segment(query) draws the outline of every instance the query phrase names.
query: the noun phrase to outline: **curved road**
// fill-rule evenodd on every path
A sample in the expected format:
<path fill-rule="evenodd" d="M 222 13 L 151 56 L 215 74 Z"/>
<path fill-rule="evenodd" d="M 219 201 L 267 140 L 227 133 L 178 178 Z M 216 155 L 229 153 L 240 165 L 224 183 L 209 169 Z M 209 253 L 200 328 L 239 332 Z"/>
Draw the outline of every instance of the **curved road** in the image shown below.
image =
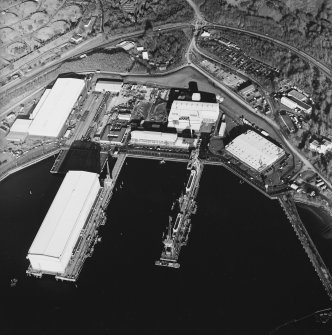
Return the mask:
<path fill-rule="evenodd" d="M 230 89 L 222 84 L 207 72 L 202 70 L 200 67 L 191 62 L 191 66 L 208 78 L 217 85 L 220 89 L 224 91 L 235 100 L 242 105 L 253 114 L 257 117 L 261 118 L 263 120 L 271 126 L 279 135 L 283 143 L 293 154 L 299 158 L 306 167 L 316 172 L 329 187 L 332 188 L 332 184 L 312 165 L 308 159 L 304 157 L 280 131 L 280 128 L 278 124 L 266 116 L 255 111 L 234 92 Z M 191 42 L 190 46 L 192 50 L 187 51 L 188 57 L 193 50 L 204 56 L 202 52 L 195 47 L 195 42 Z"/>
<path fill-rule="evenodd" d="M 186 0 L 188 4 L 192 7 L 195 13 L 196 19 L 202 22 L 205 22 L 205 27 L 209 28 L 209 27 L 218 29 L 219 28 L 223 29 L 227 29 L 258 37 L 271 41 L 284 47 L 289 49 L 302 58 L 312 63 L 319 68 L 330 78 L 332 78 L 332 70 L 327 66 L 318 60 L 301 50 L 278 39 L 271 37 L 267 35 L 254 32 L 239 28 L 237 28 L 225 25 L 217 24 L 209 21 L 205 19 L 196 3 L 192 0 Z"/>
<path fill-rule="evenodd" d="M 332 78 L 332 70 L 321 62 L 316 59 L 305 52 L 280 40 L 274 38 L 267 35 L 261 34 L 254 32 L 238 28 L 227 26 L 225 25 L 215 24 L 208 22 L 209 24 L 205 26 L 208 28 L 222 29 L 226 29 L 241 32 L 245 34 L 254 36 L 262 38 L 271 41 L 284 47 L 292 51 L 303 59 L 309 61 L 319 68 L 323 72 L 330 78 Z"/>

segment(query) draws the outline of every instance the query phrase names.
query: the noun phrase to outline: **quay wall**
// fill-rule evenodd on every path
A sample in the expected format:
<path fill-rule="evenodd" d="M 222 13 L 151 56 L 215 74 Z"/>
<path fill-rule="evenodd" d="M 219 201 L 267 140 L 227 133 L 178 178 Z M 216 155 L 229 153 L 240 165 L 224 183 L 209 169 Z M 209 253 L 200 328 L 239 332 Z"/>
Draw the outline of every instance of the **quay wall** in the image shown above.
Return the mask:
<path fill-rule="evenodd" d="M 0 171 L 0 182 L 12 174 L 13 174 L 19 171 L 37 163 L 59 153 L 60 149 L 61 148 L 57 148 L 53 150 L 40 156 L 38 156 L 22 164 L 14 165 L 13 163 L 12 166 L 8 167 L 9 168 L 1 173 Z"/>

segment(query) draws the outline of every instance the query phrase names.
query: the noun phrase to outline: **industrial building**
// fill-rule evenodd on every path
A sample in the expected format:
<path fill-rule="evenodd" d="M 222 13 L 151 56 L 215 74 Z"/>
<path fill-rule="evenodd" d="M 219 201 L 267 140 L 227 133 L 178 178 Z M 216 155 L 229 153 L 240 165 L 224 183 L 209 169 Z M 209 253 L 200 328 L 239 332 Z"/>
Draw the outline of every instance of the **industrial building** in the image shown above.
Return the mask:
<path fill-rule="evenodd" d="M 14 142 L 24 142 L 24 141 L 28 135 L 28 131 L 32 121 L 28 119 L 21 119 L 17 118 L 14 122 L 10 129 L 10 131 L 6 137 L 6 140 Z"/>
<path fill-rule="evenodd" d="M 221 122 L 218 134 L 219 137 L 225 137 L 227 126 L 226 122 L 222 121 L 224 122 Z"/>
<path fill-rule="evenodd" d="M 175 128 L 180 132 L 186 129 L 194 130 L 195 132 L 199 132 L 202 125 L 204 123 L 214 124 L 218 119 L 219 113 L 219 103 L 210 103 L 195 101 L 188 101 L 174 100 L 171 106 L 171 109 L 168 118 L 168 127 Z"/>
<path fill-rule="evenodd" d="M 197 139 L 189 139 L 178 137 L 178 135 L 173 133 L 168 133 L 149 131 L 138 131 L 136 130 L 131 132 L 131 137 L 130 144 L 136 145 L 147 146 L 155 146 L 173 148 L 188 150 L 193 147 L 196 147 L 197 143 Z"/>
<path fill-rule="evenodd" d="M 104 92 L 108 91 L 114 93 L 119 93 L 122 87 L 123 82 L 121 81 L 112 80 L 100 79 L 99 81 L 98 79 L 95 87 L 95 91 L 100 92 Z"/>
<path fill-rule="evenodd" d="M 51 91 L 51 89 L 46 89 L 40 99 L 30 115 L 29 114 L 29 119 L 33 120 L 38 113 L 42 107 Z"/>
<path fill-rule="evenodd" d="M 84 79 L 68 78 L 58 78 L 50 92 L 45 91 L 44 95 L 42 96 L 43 100 L 37 105 L 38 109 L 32 113 L 31 117 L 33 120 L 29 128 L 28 132 L 30 136 L 51 137 L 58 137 L 63 129 L 66 121 L 81 93 L 85 85 Z"/>
<path fill-rule="evenodd" d="M 301 111 L 307 114 L 310 114 L 312 110 L 312 107 L 301 101 L 291 96 L 287 97 L 285 97 L 285 96 L 281 98 L 281 103 L 285 106 L 293 110 L 294 111 Z"/>
<path fill-rule="evenodd" d="M 130 41 L 124 41 L 116 45 L 117 47 L 122 48 L 127 51 L 128 51 L 135 47 L 136 44 L 134 42 Z"/>
<path fill-rule="evenodd" d="M 225 147 L 226 151 L 233 156 L 239 160 L 247 166 L 261 173 L 268 169 L 270 167 L 285 156 L 285 151 L 281 148 L 271 142 L 257 133 L 251 130 L 250 130 L 242 134 L 237 137 Z"/>
<path fill-rule="evenodd" d="M 326 139 L 324 139 L 321 141 L 313 140 L 313 141 L 309 143 L 309 149 L 312 151 L 317 152 L 321 154 L 326 154 L 327 152 L 332 150 L 332 142 Z"/>
<path fill-rule="evenodd" d="M 307 97 L 305 95 L 298 91 L 294 89 L 292 89 L 289 93 L 288 91 L 288 96 L 295 98 L 295 99 L 303 102 L 303 101 L 307 100 Z"/>
<path fill-rule="evenodd" d="M 280 114 L 280 119 L 282 123 L 287 129 L 290 133 L 294 133 L 296 130 L 293 122 L 288 114 L 284 113 L 285 114 Z"/>
<path fill-rule="evenodd" d="M 29 259 L 30 263 L 31 272 L 51 274 L 60 276 L 64 274 L 69 263 L 82 231 L 86 223 L 92 208 L 97 198 L 100 188 L 98 174 L 82 171 L 69 171 L 66 175 L 54 200 L 46 215 L 42 224 L 28 252 L 27 258 Z"/>
<path fill-rule="evenodd" d="M 245 87 L 238 92 L 241 95 L 245 96 L 250 94 L 256 90 L 256 87 L 252 84 L 248 85 L 247 87 Z"/>

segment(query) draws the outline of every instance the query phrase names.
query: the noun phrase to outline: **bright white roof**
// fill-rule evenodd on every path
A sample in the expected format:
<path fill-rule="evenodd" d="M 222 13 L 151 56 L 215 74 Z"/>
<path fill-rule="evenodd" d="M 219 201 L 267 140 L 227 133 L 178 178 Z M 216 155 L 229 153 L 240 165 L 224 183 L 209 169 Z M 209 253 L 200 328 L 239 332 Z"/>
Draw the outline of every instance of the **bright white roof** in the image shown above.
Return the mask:
<path fill-rule="evenodd" d="M 282 97 L 281 99 L 281 103 L 288 107 L 292 109 L 295 109 L 297 106 L 297 104 L 293 101 L 290 99 L 286 97 Z"/>
<path fill-rule="evenodd" d="M 10 132 L 25 133 L 27 133 L 31 123 L 31 120 L 25 119 L 16 119 L 10 129 Z"/>
<path fill-rule="evenodd" d="M 177 134 L 148 131 L 136 131 L 136 130 L 131 132 L 131 139 L 134 141 L 155 141 L 166 142 L 164 141 L 171 142 L 175 142 L 177 139 Z"/>
<path fill-rule="evenodd" d="M 84 87 L 84 80 L 73 78 L 58 78 L 51 91 L 46 98 L 34 119 L 29 129 L 29 135 L 36 136 L 57 137 L 62 129 L 69 115 Z"/>
<path fill-rule="evenodd" d="M 219 111 L 219 103 L 210 103 L 195 101 L 188 101 L 174 100 L 172 104 L 168 120 L 170 121 L 177 120 L 181 117 L 198 117 L 202 119 L 207 118 L 212 118 L 216 121 L 218 119 Z"/>
<path fill-rule="evenodd" d="M 120 92 L 123 83 L 119 81 L 112 81 L 102 80 L 98 80 L 95 87 L 95 91 L 103 92 L 104 91 L 114 92 L 116 93 Z"/>
<path fill-rule="evenodd" d="M 51 89 L 46 89 L 40 99 L 38 103 L 29 117 L 31 120 L 35 118 L 35 117 L 38 113 L 43 105 L 46 99 L 51 91 Z"/>
<path fill-rule="evenodd" d="M 100 187 L 98 178 L 98 174 L 82 171 L 69 171 L 63 181 L 30 248 L 28 255 L 29 258 L 44 256 L 44 258 L 56 259 L 66 266 L 71 256 L 72 251 L 75 245 L 99 191 Z"/>
<path fill-rule="evenodd" d="M 226 146 L 226 150 L 234 156 L 243 162 L 256 170 L 260 172 L 264 170 L 270 166 L 280 158 L 285 155 L 285 151 L 257 133 L 250 130 L 245 133 L 238 136 L 231 142 Z"/>

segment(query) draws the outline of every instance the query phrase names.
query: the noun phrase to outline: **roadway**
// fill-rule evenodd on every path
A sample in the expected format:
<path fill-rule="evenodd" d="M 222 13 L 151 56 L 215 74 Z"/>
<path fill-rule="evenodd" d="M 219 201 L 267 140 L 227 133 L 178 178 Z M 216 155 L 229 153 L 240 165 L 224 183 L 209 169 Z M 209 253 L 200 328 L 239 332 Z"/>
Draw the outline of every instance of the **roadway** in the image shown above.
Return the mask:
<path fill-rule="evenodd" d="M 279 138 L 285 147 L 293 154 L 300 159 L 305 166 L 311 170 L 312 170 L 318 174 L 330 188 L 332 188 L 332 184 L 310 163 L 310 161 L 301 154 L 280 131 L 280 126 L 275 122 L 268 117 L 262 114 L 255 111 L 235 93 L 228 88 L 223 85 L 207 72 L 203 70 L 199 67 L 193 63 L 191 63 L 191 66 L 208 78 L 217 86 L 231 97 L 257 118 L 261 119 L 267 123 L 273 128 L 275 133 L 277 133 Z"/>
<path fill-rule="evenodd" d="M 205 19 L 198 7 L 196 3 L 192 0 L 186 0 L 188 4 L 192 7 L 195 13 L 196 18 L 196 22 L 200 21 L 205 24 L 201 26 L 206 28 L 223 29 L 227 29 L 240 32 L 249 35 L 254 36 L 271 41 L 284 47 L 292 51 L 299 56 L 304 59 L 311 62 L 320 69 L 330 78 L 332 78 L 332 70 L 327 66 L 323 63 L 311 56 L 307 53 L 297 48 L 278 39 L 271 37 L 267 35 L 239 28 L 214 23 L 209 21 Z"/>
<path fill-rule="evenodd" d="M 190 65 L 205 76 L 209 78 L 217 86 L 223 91 L 227 93 L 232 99 L 236 101 L 252 114 L 257 117 L 269 124 L 274 130 L 274 131 L 278 136 L 281 141 L 289 150 L 293 154 L 301 160 L 305 167 L 316 172 L 329 187 L 332 188 L 331 182 L 320 173 L 310 162 L 310 161 L 301 154 L 281 132 L 279 125 L 271 119 L 265 115 L 256 111 L 250 106 L 240 97 L 234 92 L 230 89 L 215 79 L 212 75 L 195 64 L 191 61 Z M 197 48 L 194 38 L 193 38 L 186 53 L 187 60 L 188 62 L 193 51 L 194 51 L 206 58 L 206 56 L 204 53 Z"/>
<path fill-rule="evenodd" d="M 332 70 L 324 64 L 316 59 L 305 52 L 299 49 L 280 40 L 266 35 L 250 31 L 239 28 L 207 22 L 208 24 L 204 27 L 208 28 L 221 29 L 226 29 L 235 31 L 243 33 L 249 35 L 257 37 L 274 42 L 274 43 L 282 46 L 290 50 L 296 54 L 303 59 L 304 59 L 312 63 L 328 76 L 330 78 L 332 78 Z"/>
<path fill-rule="evenodd" d="M 197 48 L 195 44 L 195 38 L 193 37 L 185 54 L 186 59 L 188 64 L 205 76 L 219 88 L 225 92 L 247 110 L 257 117 L 263 120 L 271 126 L 279 136 L 286 147 L 303 162 L 304 165 L 318 173 L 328 186 L 332 188 L 332 184 L 318 172 L 308 160 L 300 154 L 284 136 L 280 132 L 279 126 L 273 121 L 267 117 L 256 112 L 249 106 L 238 96 L 235 93 L 219 82 L 207 72 L 191 62 L 190 56 L 193 50 L 202 54 Z M 43 67 L 39 68 L 37 72 L 32 75 L 27 76 L 20 84 L 24 84 L 51 66 L 58 64 L 68 59 L 93 50 L 94 49 L 101 46 L 106 47 L 113 44 L 117 41 L 140 35 L 145 31 L 142 30 L 114 36 L 106 41 L 102 37 L 100 42 L 90 43 L 92 41 L 86 41 L 86 48 L 82 48 L 85 44 L 80 46 L 69 52 L 64 54 L 60 59 L 47 64 Z M 291 50 L 295 53 L 316 65 L 318 67 L 331 78 L 331 71 L 323 64 L 304 52 L 283 42 L 268 36 L 253 32 L 218 24 L 210 24 L 205 27 L 228 29 L 270 40 L 283 46 Z M 190 26 L 190 23 L 179 23 L 175 24 L 167 24 L 154 27 L 158 30 L 163 30 L 178 29 Z M 191 0 L 186 0 L 195 12 L 196 17 L 195 21 L 207 22 L 203 17 L 197 5 Z M 178 70 L 177 68 L 172 71 Z M 168 74 L 167 72 L 162 75 Z M 21 102 L 16 103 L 20 104 Z"/>

